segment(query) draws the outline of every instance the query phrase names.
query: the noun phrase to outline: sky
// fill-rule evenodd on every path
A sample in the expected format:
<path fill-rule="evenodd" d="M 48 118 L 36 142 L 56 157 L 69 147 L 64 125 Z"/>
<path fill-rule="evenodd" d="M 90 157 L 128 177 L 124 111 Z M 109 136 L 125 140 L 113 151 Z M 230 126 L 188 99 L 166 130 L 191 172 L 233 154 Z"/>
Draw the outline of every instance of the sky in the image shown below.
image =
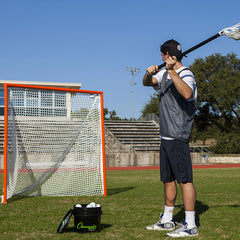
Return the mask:
<path fill-rule="evenodd" d="M 148 66 L 162 63 L 160 52 L 160 45 L 171 38 L 180 42 L 184 51 L 214 35 L 224 28 L 232 26 L 240 22 L 240 0 L 221 1 L 217 0 L 186 1 L 136 0 L 86 0 L 0 0 L 0 80 L 42 81 L 46 82 L 81 83 L 84 90 L 102 91 L 104 98 L 104 107 L 111 111 L 115 110 L 118 117 L 130 119 L 133 115 L 137 120 L 141 115 L 141 111 L 154 93 L 153 88 L 142 86 L 142 79 Z M 224 55 L 235 53 L 240 59 L 240 41 L 229 39 L 224 35 L 188 54 L 181 62 L 187 67 L 193 63 L 195 59 L 202 58 L 217 53 Z M 135 85 L 132 92 L 132 74 L 126 71 L 127 67 L 137 67 L 141 70 L 134 78 Z"/>

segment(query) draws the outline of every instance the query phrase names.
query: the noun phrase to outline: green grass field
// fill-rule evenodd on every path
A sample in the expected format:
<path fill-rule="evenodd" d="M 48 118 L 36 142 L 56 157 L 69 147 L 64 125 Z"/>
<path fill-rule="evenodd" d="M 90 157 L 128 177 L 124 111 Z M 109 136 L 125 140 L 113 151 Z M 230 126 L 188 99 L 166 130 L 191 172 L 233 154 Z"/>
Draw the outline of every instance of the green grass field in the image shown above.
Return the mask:
<path fill-rule="evenodd" d="M 159 175 L 159 170 L 132 170 L 130 171 L 107 171 L 107 181 L 108 197 L 102 197 L 97 196 L 87 197 L 38 197 L 20 198 L 11 200 L 6 204 L 0 204 L 0 239 L 70 239 L 151 239 L 171 239 L 166 236 L 166 232 L 146 231 L 144 226 L 158 222 L 160 212 L 164 210 L 163 187 Z M 229 169 L 194 169 L 194 181 L 197 193 L 196 212 L 196 221 L 199 229 L 200 235 L 192 239 L 230 239 L 235 240 L 239 239 L 240 233 L 239 223 L 240 209 L 240 168 L 233 168 Z M 101 204 L 103 213 L 101 220 L 101 231 L 97 233 L 82 233 L 74 232 L 74 217 L 71 218 L 69 225 L 64 233 L 60 234 L 55 233 L 60 222 L 69 209 L 75 204 L 80 203 L 89 203 L 93 201 Z M 182 203 L 181 191 L 178 187 L 178 197 L 174 214 L 174 220 L 180 222 L 184 217 L 184 211 Z M 2 177 L 0 182 L 2 185 Z"/>

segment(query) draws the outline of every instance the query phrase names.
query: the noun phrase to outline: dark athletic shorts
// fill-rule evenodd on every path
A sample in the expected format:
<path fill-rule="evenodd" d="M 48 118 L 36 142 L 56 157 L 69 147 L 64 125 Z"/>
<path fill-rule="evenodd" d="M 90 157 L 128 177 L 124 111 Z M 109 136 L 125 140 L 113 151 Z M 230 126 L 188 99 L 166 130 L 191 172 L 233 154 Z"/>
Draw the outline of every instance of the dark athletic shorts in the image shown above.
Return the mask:
<path fill-rule="evenodd" d="M 179 183 L 193 182 L 192 167 L 190 152 L 188 143 L 178 140 L 166 140 L 162 139 L 161 141 L 160 154 L 160 172 L 161 180 L 164 184 L 165 183 L 177 180 L 178 184 Z"/>

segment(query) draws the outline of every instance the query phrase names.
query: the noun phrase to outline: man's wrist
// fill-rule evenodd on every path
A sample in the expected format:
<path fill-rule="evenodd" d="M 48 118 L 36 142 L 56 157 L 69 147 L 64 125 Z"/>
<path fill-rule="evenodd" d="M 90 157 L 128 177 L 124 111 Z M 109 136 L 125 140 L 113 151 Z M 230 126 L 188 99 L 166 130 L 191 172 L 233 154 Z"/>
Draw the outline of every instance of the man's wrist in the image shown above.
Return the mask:
<path fill-rule="evenodd" d="M 147 71 L 146 70 L 146 75 L 149 77 L 153 76 L 151 75 L 153 74 L 151 74 Z"/>

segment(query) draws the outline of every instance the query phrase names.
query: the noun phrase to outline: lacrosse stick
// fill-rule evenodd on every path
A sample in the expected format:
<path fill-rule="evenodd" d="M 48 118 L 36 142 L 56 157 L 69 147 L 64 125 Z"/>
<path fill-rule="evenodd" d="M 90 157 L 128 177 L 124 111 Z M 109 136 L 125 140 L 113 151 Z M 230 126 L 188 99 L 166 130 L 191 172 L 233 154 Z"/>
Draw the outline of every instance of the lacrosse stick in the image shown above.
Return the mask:
<path fill-rule="evenodd" d="M 71 217 L 73 213 L 73 209 L 70 209 L 64 217 L 61 222 L 57 230 L 57 233 L 61 233 L 68 225 Z"/>
<path fill-rule="evenodd" d="M 240 23 L 239 23 L 235 25 L 234 26 L 222 29 L 222 30 L 213 36 L 198 44 L 189 49 L 182 53 L 182 56 L 186 56 L 189 53 L 200 47 L 217 38 L 220 36 L 224 35 L 228 37 L 229 38 L 233 38 L 235 40 L 239 40 L 240 38 Z M 166 63 L 164 63 L 160 65 L 159 64 L 158 69 L 160 69 L 166 65 Z"/>

